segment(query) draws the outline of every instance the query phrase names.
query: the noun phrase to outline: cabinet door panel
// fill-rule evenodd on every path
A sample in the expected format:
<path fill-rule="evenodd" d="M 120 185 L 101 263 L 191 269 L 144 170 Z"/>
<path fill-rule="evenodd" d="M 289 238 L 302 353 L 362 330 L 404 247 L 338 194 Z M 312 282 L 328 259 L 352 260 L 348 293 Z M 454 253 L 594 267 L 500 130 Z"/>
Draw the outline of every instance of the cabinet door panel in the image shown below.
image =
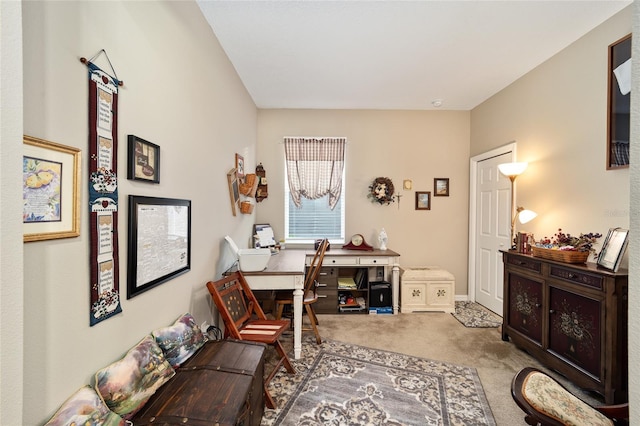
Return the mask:
<path fill-rule="evenodd" d="M 509 292 L 509 301 L 510 305 L 508 321 L 510 326 L 514 329 L 524 334 L 541 345 L 542 339 L 542 317 L 541 313 L 542 301 L 542 284 L 538 282 L 514 273 L 510 273 L 508 278 Z"/>
<path fill-rule="evenodd" d="M 585 297 L 550 285 L 549 349 L 558 355 L 577 365 L 597 377 L 601 377 L 601 309 L 602 305 L 600 301 Z"/>

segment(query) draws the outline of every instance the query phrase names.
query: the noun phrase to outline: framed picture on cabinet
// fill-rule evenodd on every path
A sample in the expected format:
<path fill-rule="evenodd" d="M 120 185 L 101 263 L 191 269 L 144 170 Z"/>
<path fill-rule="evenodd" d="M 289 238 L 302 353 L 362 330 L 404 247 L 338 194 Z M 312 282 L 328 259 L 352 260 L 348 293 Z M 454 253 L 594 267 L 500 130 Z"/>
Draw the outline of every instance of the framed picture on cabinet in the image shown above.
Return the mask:
<path fill-rule="evenodd" d="M 431 192 L 417 191 L 416 190 L 415 199 L 415 209 L 418 210 L 430 210 Z"/>
<path fill-rule="evenodd" d="M 628 243 L 628 230 L 619 228 L 611 228 L 609 231 L 605 239 L 601 250 L 598 256 L 597 261 L 598 266 L 617 272 Z"/>
<path fill-rule="evenodd" d="M 434 181 L 434 196 L 449 196 L 449 178 L 435 178 Z"/>

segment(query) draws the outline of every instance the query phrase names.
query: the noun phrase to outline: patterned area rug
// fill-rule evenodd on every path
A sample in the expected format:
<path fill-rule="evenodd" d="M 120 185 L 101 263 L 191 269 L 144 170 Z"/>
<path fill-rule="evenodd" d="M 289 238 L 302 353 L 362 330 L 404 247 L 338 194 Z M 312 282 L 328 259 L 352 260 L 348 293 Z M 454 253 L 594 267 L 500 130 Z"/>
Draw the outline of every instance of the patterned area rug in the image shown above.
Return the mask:
<path fill-rule="evenodd" d="M 502 323 L 502 317 L 496 314 L 478 303 L 467 301 L 455 301 L 455 313 L 451 314 L 466 327 L 473 328 L 492 328 L 499 327 Z"/>
<path fill-rule="evenodd" d="M 298 373 L 294 375 L 287 374 L 283 368 L 274 378 L 269 389 L 277 404 L 275 411 L 266 408 L 261 425 L 387 425 L 391 426 L 410 425 L 496 425 L 475 369 L 391 352 L 377 350 L 329 340 L 317 346 L 312 336 L 303 340 L 303 359 L 292 361 Z"/>

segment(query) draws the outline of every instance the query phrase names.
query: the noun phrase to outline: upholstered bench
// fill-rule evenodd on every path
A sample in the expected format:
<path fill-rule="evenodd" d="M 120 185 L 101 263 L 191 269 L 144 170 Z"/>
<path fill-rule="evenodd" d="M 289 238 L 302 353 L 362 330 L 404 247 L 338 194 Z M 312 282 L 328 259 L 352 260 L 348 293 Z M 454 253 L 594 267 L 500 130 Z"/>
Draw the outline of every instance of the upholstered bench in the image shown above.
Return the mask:
<path fill-rule="evenodd" d="M 593 407 L 573 395 L 562 385 L 545 373 L 535 368 L 527 367 L 518 372 L 512 382 L 512 396 L 520 408 L 526 413 L 525 420 L 528 425 L 545 425 L 562 426 L 567 425 L 612 426 L 618 424 L 626 424 L 625 420 L 628 419 L 628 404 L 623 404 L 608 406 Z"/>

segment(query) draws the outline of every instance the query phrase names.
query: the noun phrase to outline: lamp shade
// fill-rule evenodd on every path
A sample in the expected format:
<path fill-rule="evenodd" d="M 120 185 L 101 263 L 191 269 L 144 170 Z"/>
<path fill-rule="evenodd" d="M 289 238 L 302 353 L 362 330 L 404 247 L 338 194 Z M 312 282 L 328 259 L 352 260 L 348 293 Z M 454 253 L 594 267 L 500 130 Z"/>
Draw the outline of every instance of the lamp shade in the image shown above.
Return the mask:
<path fill-rule="evenodd" d="M 519 175 L 524 172 L 528 165 L 528 162 L 515 162 L 511 163 L 507 163 L 499 164 L 498 167 L 499 171 L 504 175 L 510 177 L 514 177 Z"/>
<path fill-rule="evenodd" d="M 537 215 L 537 213 L 533 211 L 529 210 L 522 210 L 518 212 L 518 217 L 520 224 L 524 224 L 534 219 Z"/>

